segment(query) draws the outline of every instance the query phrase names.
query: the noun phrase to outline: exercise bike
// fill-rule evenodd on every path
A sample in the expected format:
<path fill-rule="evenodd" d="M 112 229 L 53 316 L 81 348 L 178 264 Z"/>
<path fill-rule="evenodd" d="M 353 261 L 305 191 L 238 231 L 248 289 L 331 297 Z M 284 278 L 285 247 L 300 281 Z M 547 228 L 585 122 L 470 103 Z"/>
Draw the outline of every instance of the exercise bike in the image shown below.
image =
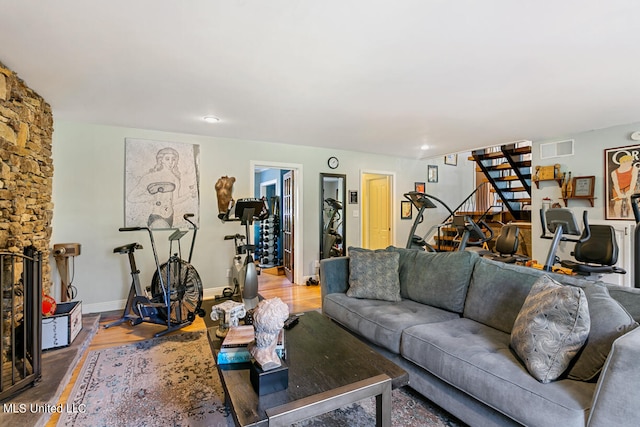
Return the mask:
<path fill-rule="evenodd" d="M 159 261 L 152 230 L 148 227 L 121 227 L 119 231 L 124 232 L 146 230 L 149 235 L 156 268 L 150 286 L 143 291 L 139 276 L 140 272 L 136 265 L 134 251 L 144 249 L 140 243 L 132 243 L 115 248 L 112 252 L 127 255 L 131 270 L 132 281 L 127 301 L 121 318 L 104 326 L 106 328 L 121 324 L 127 321 L 133 326 L 137 325 L 143 322 L 166 325 L 166 329 L 153 335 L 158 337 L 189 325 L 194 321 L 196 315 L 204 318 L 205 312 L 201 307 L 203 292 L 202 282 L 195 268 L 190 264 L 196 239 L 197 227 L 190 219 L 194 214 L 185 214 L 183 218 L 193 226 L 193 235 L 188 260 L 182 259 L 180 240 L 189 231 L 175 230 L 169 237 L 169 260 L 161 265 Z M 172 254 L 174 242 L 177 242 L 178 252 Z"/>
<path fill-rule="evenodd" d="M 235 205 L 234 218 L 230 217 L 231 209 L 221 218 L 223 222 L 228 221 L 240 221 L 245 227 L 245 235 L 238 234 L 225 236 L 223 240 L 234 240 L 235 254 L 233 258 L 232 278 L 234 289 L 224 288 L 222 297 L 232 298 L 240 295 L 247 311 L 251 310 L 256 307 L 259 301 L 258 294 L 258 277 L 259 271 L 253 257 L 256 246 L 251 243 L 251 230 L 254 220 L 265 220 L 269 215 L 266 199 L 248 198 L 236 200 Z"/>

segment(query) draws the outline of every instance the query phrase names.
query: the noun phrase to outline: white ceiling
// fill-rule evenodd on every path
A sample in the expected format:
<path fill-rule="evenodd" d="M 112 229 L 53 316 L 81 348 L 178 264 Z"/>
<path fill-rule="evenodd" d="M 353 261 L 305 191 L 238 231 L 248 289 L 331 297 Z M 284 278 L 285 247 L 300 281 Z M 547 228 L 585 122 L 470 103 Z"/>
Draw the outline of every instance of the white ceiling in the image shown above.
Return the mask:
<path fill-rule="evenodd" d="M 638 28 L 640 1 L 598 0 L 517 0 L 106 0 L 0 0 L 0 60 L 50 103 L 56 119 L 205 135 L 374 152 L 413 158 L 433 156 L 519 140 L 558 137 L 571 133 L 640 121 L 640 32 Z M 202 122 L 203 115 L 216 115 L 222 120 L 214 125 Z M 419 152 L 422 144 L 433 146 L 427 153 Z"/>

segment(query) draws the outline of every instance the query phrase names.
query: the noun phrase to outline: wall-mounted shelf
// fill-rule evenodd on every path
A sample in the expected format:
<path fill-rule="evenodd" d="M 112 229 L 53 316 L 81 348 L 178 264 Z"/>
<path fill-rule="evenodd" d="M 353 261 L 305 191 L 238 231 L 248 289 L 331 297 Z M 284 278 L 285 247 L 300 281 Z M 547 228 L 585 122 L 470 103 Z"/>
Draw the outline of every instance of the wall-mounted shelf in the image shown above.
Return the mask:
<path fill-rule="evenodd" d="M 562 187 L 562 183 L 563 179 L 561 178 L 554 178 L 552 179 L 539 179 L 534 181 L 535 184 L 537 189 L 539 189 L 539 183 L 541 182 L 556 181 L 560 188 Z"/>
<path fill-rule="evenodd" d="M 568 208 L 568 200 L 588 200 L 590 203 L 592 208 L 593 206 L 594 208 L 594 201 L 595 197 L 590 197 L 584 196 L 586 197 L 573 197 L 563 198 L 563 200 L 566 208 L 567 206 Z"/>

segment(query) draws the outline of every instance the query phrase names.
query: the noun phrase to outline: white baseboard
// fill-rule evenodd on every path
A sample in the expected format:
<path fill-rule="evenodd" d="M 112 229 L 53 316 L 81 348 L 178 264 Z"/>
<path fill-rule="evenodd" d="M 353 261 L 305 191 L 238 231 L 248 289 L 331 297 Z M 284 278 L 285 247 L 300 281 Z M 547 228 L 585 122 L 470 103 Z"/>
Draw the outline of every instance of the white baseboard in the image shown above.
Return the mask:
<path fill-rule="evenodd" d="M 82 310 L 83 314 L 97 313 L 110 311 L 123 310 L 126 303 L 126 298 L 121 300 L 117 300 L 105 302 L 97 303 L 90 303 L 82 302 Z M 209 288 L 203 289 L 203 299 L 209 299 L 213 298 L 217 295 L 221 295 L 224 287 L 218 287 L 216 288 Z"/>

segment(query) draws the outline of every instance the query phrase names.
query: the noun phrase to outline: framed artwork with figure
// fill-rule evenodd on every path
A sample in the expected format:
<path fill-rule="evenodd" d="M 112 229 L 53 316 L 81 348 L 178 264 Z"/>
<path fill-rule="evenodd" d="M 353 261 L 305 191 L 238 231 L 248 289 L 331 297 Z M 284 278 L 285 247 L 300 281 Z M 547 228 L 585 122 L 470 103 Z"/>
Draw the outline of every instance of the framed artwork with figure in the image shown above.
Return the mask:
<path fill-rule="evenodd" d="M 605 185 L 605 218 L 609 220 L 634 220 L 630 196 L 640 191 L 638 175 L 640 168 L 640 145 L 631 146 L 612 148 L 604 150 L 605 171 L 604 175 Z"/>
<path fill-rule="evenodd" d="M 199 219 L 199 145 L 183 143 L 125 138 L 125 191 L 124 198 L 125 214 L 124 223 L 125 227 L 148 227 L 154 229 L 170 229 L 190 226 L 183 218 L 184 213 L 194 213 L 193 221 L 197 224 Z"/>

